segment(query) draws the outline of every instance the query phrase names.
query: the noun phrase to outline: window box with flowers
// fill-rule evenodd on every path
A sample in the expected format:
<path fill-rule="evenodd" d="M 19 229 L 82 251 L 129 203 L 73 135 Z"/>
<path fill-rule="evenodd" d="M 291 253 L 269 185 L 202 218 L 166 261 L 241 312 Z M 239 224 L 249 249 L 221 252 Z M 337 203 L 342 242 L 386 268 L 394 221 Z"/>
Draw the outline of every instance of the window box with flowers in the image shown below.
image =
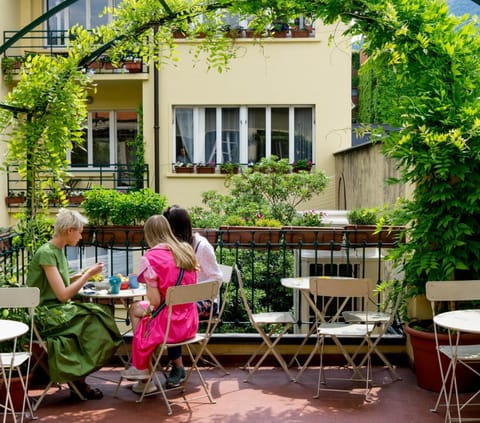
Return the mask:
<path fill-rule="evenodd" d="M 199 174 L 211 174 L 215 173 L 215 171 L 216 167 L 215 162 L 210 162 L 206 163 L 198 163 L 196 166 L 196 173 Z"/>
<path fill-rule="evenodd" d="M 22 191 L 11 191 L 5 199 L 6 205 L 9 206 L 15 205 L 17 206 L 22 204 L 25 203 L 26 199 L 25 193 Z"/>
<path fill-rule="evenodd" d="M 194 173 L 194 168 L 193 163 L 188 163 L 176 162 L 174 166 L 175 173 Z"/>
<path fill-rule="evenodd" d="M 292 168 L 292 171 L 296 173 L 300 171 L 303 171 L 310 172 L 312 168 L 313 164 L 311 160 L 304 159 L 300 159 L 295 161 L 291 164 Z"/>
<path fill-rule="evenodd" d="M 126 70 L 130 73 L 139 73 L 142 71 L 142 67 L 143 63 L 141 58 L 131 56 L 127 56 L 124 61 L 124 65 Z"/>

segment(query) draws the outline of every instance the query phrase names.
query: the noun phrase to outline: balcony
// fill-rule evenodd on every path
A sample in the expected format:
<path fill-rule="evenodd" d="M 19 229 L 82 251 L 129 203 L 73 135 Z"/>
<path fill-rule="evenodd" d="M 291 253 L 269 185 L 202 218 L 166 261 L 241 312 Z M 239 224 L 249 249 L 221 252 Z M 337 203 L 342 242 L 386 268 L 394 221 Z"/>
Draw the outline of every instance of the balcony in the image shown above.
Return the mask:
<path fill-rule="evenodd" d="M 145 165 L 143 173 L 138 171 L 134 165 L 112 163 L 107 165 L 87 164 L 81 166 L 73 167 L 69 170 L 70 179 L 64 183 L 64 189 L 71 206 L 79 206 L 82 200 L 82 194 L 95 186 L 124 191 L 135 189 L 149 187 L 149 166 Z M 14 209 L 25 205 L 26 184 L 25 180 L 20 177 L 15 166 L 8 166 L 6 170 L 7 178 L 7 189 L 8 195 L 6 199 L 7 206 Z M 46 181 L 51 177 L 47 172 L 38 174 L 39 181 Z M 58 201 L 52 196 L 49 206 L 54 207 L 58 206 Z"/>

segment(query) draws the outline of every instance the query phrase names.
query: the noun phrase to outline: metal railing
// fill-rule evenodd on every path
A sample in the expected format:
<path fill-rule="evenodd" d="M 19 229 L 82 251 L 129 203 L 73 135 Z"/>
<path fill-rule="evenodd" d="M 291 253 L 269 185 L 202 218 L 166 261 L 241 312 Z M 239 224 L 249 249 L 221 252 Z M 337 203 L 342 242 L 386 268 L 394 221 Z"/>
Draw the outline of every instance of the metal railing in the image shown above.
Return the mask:
<path fill-rule="evenodd" d="M 94 186 L 126 191 L 149 187 L 149 166 L 145 164 L 143 172 L 141 175 L 135 167 L 135 165 L 113 163 L 104 165 L 88 164 L 75 166 L 69 170 L 70 178 L 64 182 L 64 187 L 67 197 L 80 196 L 85 191 L 90 190 Z M 7 191 L 9 199 L 15 198 L 24 200 L 9 204 L 10 207 L 18 207 L 24 205 L 26 190 L 26 181 L 19 176 L 16 166 L 7 166 L 6 170 L 7 178 Z M 45 172 L 38 175 L 39 180 L 46 181 L 51 178 L 51 174 Z M 55 198 L 52 197 L 52 206 L 55 206 Z M 49 193 L 54 194 L 51 190 Z"/>
<path fill-rule="evenodd" d="M 237 264 L 241 270 L 253 312 L 292 310 L 297 317 L 297 328 L 310 324 L 314 318 L 310 313 L 305 320 L 299 293 L 281 285 L 280 281 L 282 277 L 303 276 L 325 276 L 368 277 L 380 283 L 392 278 L 392 265 L 388 258 L 388 249 L 395 245 L 375 242 L 350 243 L 350 232 L 341 228 L 323 228 L 319 230 L 309 229 L 312 233 L 330 232 L 334 235 L 330 239 L 323 237 L 320 243 L 318 233 L 315 241 L 309 242 L 302 241 L 288 242 L 294 235 L 299 237 L 299 229 L 257 230 L 241 231 L 251 239 L 245 242 L 227 230 L 199 230 L 202 234 L 207 236 L 215 247 L 218 262 L 230 265 Z M 124 244 L 120 245 L 116 242 L 106 242 L 92 235 L 87 243 L 81 241 L 78 247 L 66 247 L 65 251 L 72 269 L 77 270 L 100 260 L 105 263 L 105 276 L 121 273 L 125 275 L 135 273 L 138 260 L 148 247 L 143 239 L 133 242 L 132 233 L 127 233 Z M 231 290 L 229 303 L 224 313 L 222 326 L 218 332 L 229 333 L 239 333 L 251 332 L 238 290 L 238 286 L 234 278 L 227 288 Z M 0 282 L 6 283 L 14 277 L 20 284 L 25 282 L 25 255 L 23 247 L 16 247 L 10 242 L 5 244 L 1 253 L 2 265 L 0 272 Z M 391 334 L 403 337 L 402 330 Z"/>

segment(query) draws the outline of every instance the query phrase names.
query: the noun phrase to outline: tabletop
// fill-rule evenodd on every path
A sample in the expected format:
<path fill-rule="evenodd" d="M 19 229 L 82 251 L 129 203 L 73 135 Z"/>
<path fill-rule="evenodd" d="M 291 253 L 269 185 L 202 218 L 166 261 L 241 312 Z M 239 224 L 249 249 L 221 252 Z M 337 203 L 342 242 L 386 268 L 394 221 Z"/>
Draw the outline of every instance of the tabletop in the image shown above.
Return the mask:
<path fill-rule="evenodd" d="M 146 295 L 146 288 L 143 286 L 135 289 L 126 289 L 120 290 L 118 294 L 113 294 L 109 293 L 107 289 L 98 290 L 84 289 L 83 288 L 79 291 L 79 295 L 83 297 L 95 298 L 104 299 L 124 299 L 137 297 L 141 297 Z"/>
<path fill-rule="evenodd" d="M 480 333 L 480 309 L 475 310 L 458 310 L 441 313 L 435 316 L 434 317 L 434 322 L 439 326 L 449 329 L 470 333 Z"/>
<path fill-rule="evenodd" d="M 288 288 L 305 290 L 309 290 L 310 288 L 310 277 L 294 277 L 292 278 L 281 278 L 281 284 L 286 287 Z"/>
<path fill-rule="evenodd" d="M 15 338 L 24 334 L 28 331 L 29 327 L 25 323 L 17 321 L 0 319 L 0 341 L 3 341 Z"/>

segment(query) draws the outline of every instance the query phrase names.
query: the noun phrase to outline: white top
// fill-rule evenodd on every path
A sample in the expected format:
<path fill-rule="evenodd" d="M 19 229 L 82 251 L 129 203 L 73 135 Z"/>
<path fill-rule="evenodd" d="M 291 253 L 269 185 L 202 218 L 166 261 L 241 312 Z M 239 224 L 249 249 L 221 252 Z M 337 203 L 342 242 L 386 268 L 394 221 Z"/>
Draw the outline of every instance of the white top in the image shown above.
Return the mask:
<path fill-rule="evenodd" d="M 222 282 L 223 278 L 223 275 L 217 262 L 214 248 L 206 238 L 197 233 L 193 233 L 194 238 L 193 247 L 197 260 L 200 265 L 200 269 L 197 274 L 197 281 L 198 283 L 215 280 L 216 281 Z"/>
<path fill-rule="evenodd" d="M 434 321 L 437 325 L 448 329 L 455 330 L 463 332 L 472 333 L 480 333 L 480 309 L 475 310 L 458 310 L 442 313 L 434 316 Z"/>
<path fill-rule="evenodd" d="M 113 294 L 109 293 L 107 289 L 98 290 L 98 291 L 81 288 L 78 294 L 84 297 L 100 298 L 105 299 L 122 299 L 138 297 L 142 297 L 146 295 L 146 289 L 144 285 L 142 285 L 138 288 L 134 289 L 126 289 L 122 290 L 117 294 Z"/>
<path fill-rule="evenodd" d="M 0 341 L 3 341 L 15 338 L 24 334 L 28 331 L 29 327 L 25 323 L 11 320 L 6 320 L 0 319 Z"/>

